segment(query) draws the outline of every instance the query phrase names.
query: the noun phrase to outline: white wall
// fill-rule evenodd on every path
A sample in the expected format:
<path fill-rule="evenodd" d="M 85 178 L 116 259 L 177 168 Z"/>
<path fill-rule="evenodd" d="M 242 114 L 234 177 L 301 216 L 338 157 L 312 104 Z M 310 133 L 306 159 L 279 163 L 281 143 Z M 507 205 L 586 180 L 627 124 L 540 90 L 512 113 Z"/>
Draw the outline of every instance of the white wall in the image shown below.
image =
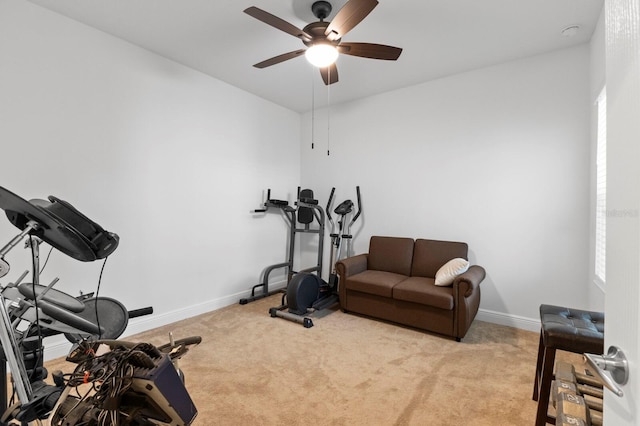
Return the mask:
<path fill-rule="evenodd" d="M 302 183 L 322 194 L 327 194 L 331 185 L 337 188 L 338 200 L 354 196 L 356 184 L 361 186 L 365 218 L 356 230 L 355 252 L 366 252 L 370 235 L 389 235 L 464 241 L 469 244 L 471 261 L 485 267 L 488 275 L 482 285 L 481 317 L 488 320 L 538 329 L 538 306 L 543 303 L 587 307 L 589 252 L 590 133 L 589 46 L 577 47 L 453 76 L 354 102 L 331 107 L 328 142 L 326 111 L 316 112 L 314 133 L 316 149 L 311 149 L 311 112 L 304 116 L 302 135 Z M 330 156 L 326 154 L 327 141 L 330 147 Z"/>
<path fill-rule="evenodd" d="M 119 299 L 129 310 L 153 305 L 154 317 L 130 321 L 134 330 L 151 327 L 236 302 L 258 281 L 264 267 L 284 260 L 287 229 L 280 215 L 253 216 L 249 211 L 260 206 L 265 188 L 284 188 L 292 193 L 275 193 L 281 198 L 294 195 L 300 177 L 299 152 L 300 119 L 299 115 L 159 56 L 23 1 L 0 0 L 0 185 L 28 200 L 54 195 L 69 202 L 105 228 L 120 235 L 120 246 L 107 262 L 99 294 Z M 61 279 L 57 288 L 72 294 L 95 291 L 102 262 L 81 263 L 55 250 L 42 276 L 44 285 L 58 275 Z M 20 245 L 6 256 L 13 268 L 2 284 L 14 279 L 29 266 L 29 253 Z M 19 232 L 6 220 L 0 220 L 0 246 Z M 43 261 L 49 248 L 43 245 Z"/>
<path fill-rule="evenodd" d="M 553 303 L 585 308 L 593 303 L 589 295 L 590 165 L 590 50 L 586 45 L 453 76 L 331 108 L 328 139 L 326 110 L 316 111 L 314 135 L 315 149 L 311 150 L 311 113 L 301 116 L 129 44 L 25 2 L 0 0 L 0 113 L 1 185 L 28 199 L 55 195 L 68 201 L 109 230 L 119 233 L 122 244 L 107 263 L 100 294 L 120 299 L 129 309 L 152 305 L 156 313 L 152 319 L 131 320 L 130 331 L 137 331 L 236 302 L 256 282 L 265 266 L 285 260 L 287 229 L 279 214 L 251 215 L 248 211 L 260 206 L 265 188 L 271 187 L 275 198 L 294 198 L 297 185 L 313 188 L 323 204 L 332 186 L 337 187 L 336 202 L 355 197 L 355 185 L 362 188 L 364 215 L 354 229 L 356 253 L 366 251 L 370 235 L 394 235 L 467 241 L 472 261 L 487 268 L 480 318 L 537 330 L 538 304 Z M 59 289 L 72 293 L 95 290 L 101 263 L 82 263 L 55 252 L 42 277 L 45 282 L 60 275 Z M 19 246 L 8 255 L 13 270 L 3 283 L 28 268 L 28 253 Z M 307 252 L 299 266 L 314 264 L 312 239 L 300 244 Z M 10 239 L 18 230 L 0 220 L 0 234 Z"/>

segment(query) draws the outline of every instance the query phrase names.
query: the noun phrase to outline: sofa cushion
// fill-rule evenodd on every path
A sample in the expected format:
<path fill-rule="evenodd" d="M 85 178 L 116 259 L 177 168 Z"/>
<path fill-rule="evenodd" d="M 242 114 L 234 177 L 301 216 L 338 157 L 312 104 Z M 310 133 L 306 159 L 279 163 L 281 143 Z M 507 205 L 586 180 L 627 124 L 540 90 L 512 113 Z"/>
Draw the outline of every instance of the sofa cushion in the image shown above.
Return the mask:
<path fill-rule="evenodd" d="M 407 276 L 411 275 L 411 266 L 414 248 L 414 242 L 412 238 L 390 237 L 372 236 L 370 240 L 367 269 L 373 270 L 390 272 Z"/>
<path fill-rule="evenodd" d="M 416 277 L 411 277 L 395 285 L 393 289 L 393 299 L 407 301 L 427 305 L 446 310 L 454 310 L 454 300 L 452 287 L 442 287 L 434 286 L 434 278 Z"/>
<path fill-rule="evenodd" d="M 466 259 L 460 258 L 456 258 L 450 260 L 437 271 L 435 278 L 435 286 L 446 286 L 451 285 L 457 276 L 467 271 L 469 267 L 469 263 Z"/>
<path fill-rule="evenodd" d="M 416 239 L 414 246 L 413 261 L 411 269 L 411 276 L 435 278 L 437 272 L 445 263 L 454 258 L 462 258 L 467 259 L 468 247 L 467 243 L 457 242 L 420 239 Z"/>
<path fill-rule="evenodd" d="M 368 270 L 352 276 L 347 279 L 344 285 L 349 290 L 353 290 L 361 292 L 385 297 L 392 298 L 392 290 L 395 285 L 403 280 L 407 279 L 407 276 L 390 272 L 370 270 Z"/>

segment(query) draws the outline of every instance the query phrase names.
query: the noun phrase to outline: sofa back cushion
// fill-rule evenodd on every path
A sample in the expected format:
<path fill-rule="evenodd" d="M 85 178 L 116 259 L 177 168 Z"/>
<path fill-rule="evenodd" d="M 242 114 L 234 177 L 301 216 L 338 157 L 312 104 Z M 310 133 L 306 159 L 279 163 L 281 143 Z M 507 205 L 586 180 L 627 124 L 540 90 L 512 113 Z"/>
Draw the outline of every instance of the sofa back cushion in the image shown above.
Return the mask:
<path fill-rule="evenodd" d="M 413 261 L 411 271 L 411 276 L 435 278 L 437 270 L 450 260 L 456 258 L 462 258 L 467 259 L 468 253 L 468 244 L 461 242 L 444 241 L 421 239 L 416 239 L 414 246 Z"/>
<path fill-rule="evenodd" d="M 414 248 L 414 240 L 410 238 L 392 237 L 372 236 L 370 240 L 367 269 L 372 270 L 384 271 L 409 276 L 411 272 L 411 267 Z"/>

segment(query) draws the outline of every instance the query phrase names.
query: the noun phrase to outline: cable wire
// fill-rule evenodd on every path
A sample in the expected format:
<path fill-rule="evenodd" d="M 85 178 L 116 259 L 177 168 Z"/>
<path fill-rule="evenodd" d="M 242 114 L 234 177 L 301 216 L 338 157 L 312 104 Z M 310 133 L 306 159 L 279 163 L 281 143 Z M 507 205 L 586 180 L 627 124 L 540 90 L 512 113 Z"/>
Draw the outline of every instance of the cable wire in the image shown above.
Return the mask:
<path fill-rule="evenodd" d="M 47 265 L 48 262 L 50 257 L 53 250 L 53 246 L 51 246 L 46 258 L 44 264 L 40 269 L 40 273 L 41 275 Z"/>
<path fill-rule="evenodd" d="M 104 270 L 108 257 L 109 256 L 105 257 L 105 258 L 100 271 L 97 287 L 95 297 L 95 302 L 94 306 L 96 318 L 96 322 L 98 329 L 98 339 L 102 339 L 102 333 L 100 325 L 99 315 L 98 308 L 98 303 L 99 299 L 98 299 L 101 283 Z"/>
<path fill-rule="evenodd" d="M 36 254 L 35 245 L 39 244 L 39 242 L 34 240 L 33 236 L 29 233 L 29 245 L 31 250 L 32 268 L 33 273 L 32 280 L 32 289 L 34 297 L 35 315 L 36 316 L 35 323 L 38 341 L 38 348 L 36 351 L 37 357 L 33 366 L 33 368 L 29 377 L 29 381 L 31 382 L 36 373 L 38 365 L 42 362 L 43 352 L 43 342 L 42 329 L 40 326 L 40 319 L 38 301 L 39 298 L 36 292 L 36 281 L 39 281 L 39 276 L 40 272 L 36 263 Z M 25 332 L 27 336 L 31 334 L 29 331 L 30 327 Z"/>

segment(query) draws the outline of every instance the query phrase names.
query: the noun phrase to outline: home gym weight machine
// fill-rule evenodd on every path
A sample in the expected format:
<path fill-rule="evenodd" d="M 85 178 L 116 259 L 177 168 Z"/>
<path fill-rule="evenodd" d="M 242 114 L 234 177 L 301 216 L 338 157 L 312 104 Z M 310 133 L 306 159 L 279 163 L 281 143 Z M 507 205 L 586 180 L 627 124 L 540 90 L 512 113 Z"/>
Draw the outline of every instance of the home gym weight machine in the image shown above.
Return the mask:
<path fill-rule="evenodd" d="M 127 424 L 135 425 L 190 424 L 197 412 L 183 385 L 176 363 L 191 345 L 199 343 L 200 338 L 196 336 L 153 349 L 147 345 L 145 351 L 114 340 L 124 332 L 129 318 L 152 313 L 151 307 L 128 312 L 122 304 L 113 299 L 88 295 L 74 297 L 54 288 L 57 278 L 47 286 L 40 285 L 39 243 L 44 242 L 75 259 L 87 262 L 106 258 L 118 247 L 119 236 L 105 230 L 64 201 L 52 196 L 47 200 L 36 199 L 27 201 L 0 186 L 0 205 L 10 222 L 22 231 L 0 250 L 0 278 L 6 275 L 10 268 L 4 256 L 26 237 L 27 247 L 31 249 L 32 283 L 21 283 L 28 273 L 24 272 L 16 282 L 0 287 L 0 396 L 0 425 L 14 424 L 15 420 L 24 425 L 47 418 L 52 411 L 58 420 L 49 424 L 62 426 L 119 424 L 120 415 L 127 417 Z M 104 355 L 126 366 L 130 374 L 125 377 L 113 371 L 112 378 L 119 384 L 127 383 L 131 386 L 121 386 L 105 400 L 98 400 L 87 393 L 82 399 L 71 396 L 66 405 L 67 395 L 74 385 L 61 374 L 53 373 L 54 385 L 44 383 L 48 373 L 43 366 L 43 338 L 62 333 L 71 342 L 76 344 L 76 359 L 66 359 L 75 362 L 83 361 L 81 374 L 85 383 L 91 383 L 91 375 L 106 371 L 99 361 Z M 10 368 L 13 392 L 18 401 L 7 407 L 7 364 Z M 101 357 L 89 350 L 105 345 L 109 347 Z M 172 382 L 171 390 L 160 386 L 159 379 L 166 383 Z M 98 388 L 110 389 L 102 377 Z M 177 368 L 160 368 L 169 363 Z M 114 405 L 115 398 L 124 403 Z M 148 385 L 135 387 L 135 383 Z"/>
<path fill-rule="evenodd" d="M 313 321 L 306 314 L 325 309 L 339 302 L 338 287 L 338 279 L 335 262 L 343 258 L 343 243 L 347 244 L 345 257 L 351 256 L 352 239 L 351 228 L 360 216 L 362 211 L 359 185 L 356 189 L 358 209 L 357 213 L 349 221 L 349 215 L 353 213 L 354 203 L 349 199 L 342 202 L 333 212 L 339 216 L 337 229 L 330 212 L 335 189 L 332 188 L 326 210 L 326 215 L 331 225 L 331 234 L 330 272 L 329 279 L 326 283 L 321 277 L 322 269 L 320 268 L 315 275 L 307 271 L 301 271 L 294 275 L 288 282 L 287 289 L 280 306 L 270 308 L 269 312 L 272 317 L 279 317 L 302 324 L 306 328 L 313 327 Z M 319 255 L 322 256 L 322 244 L 320 243 L 320 251 Z"/>
<path fill-rule="evenodd" d="M 243 305 L 253 301 L 283 292 L 283 289 L 269 290 L 269 279 L 272 272 L 279 269 L 284 269 L 288 284 L 296 272 L 293 271 L 296 239 L 296 235 L 304 233 L 318 234 L 319 238 L 317 265 L 301 270 L 305 272 L 311 272 L 318 271 L 319 275 L 322 270 L 322 258 L 325 227 L 325 215 L 314 196 L 313 191 L 309 189 L 302 190 L 298 186 L 297 200 L 294 207 L 290 206 L 287 200 L 271 199 L 271 190 L 267 189 L 267 199 L 261 209 L 252 210 L 252 213 L 265 213 L 272 209 L 279 209 L 287 222 L 289 228 L 288 257 L 286 261 L 268 266 L 264 269 L 262 282 L 253 286 L 250 297 L 240 299 L 239 303 Z M 315 220 L 317 227 L 310 227 Z M 255 292 L 261 287 L 261 291 Z"/>

